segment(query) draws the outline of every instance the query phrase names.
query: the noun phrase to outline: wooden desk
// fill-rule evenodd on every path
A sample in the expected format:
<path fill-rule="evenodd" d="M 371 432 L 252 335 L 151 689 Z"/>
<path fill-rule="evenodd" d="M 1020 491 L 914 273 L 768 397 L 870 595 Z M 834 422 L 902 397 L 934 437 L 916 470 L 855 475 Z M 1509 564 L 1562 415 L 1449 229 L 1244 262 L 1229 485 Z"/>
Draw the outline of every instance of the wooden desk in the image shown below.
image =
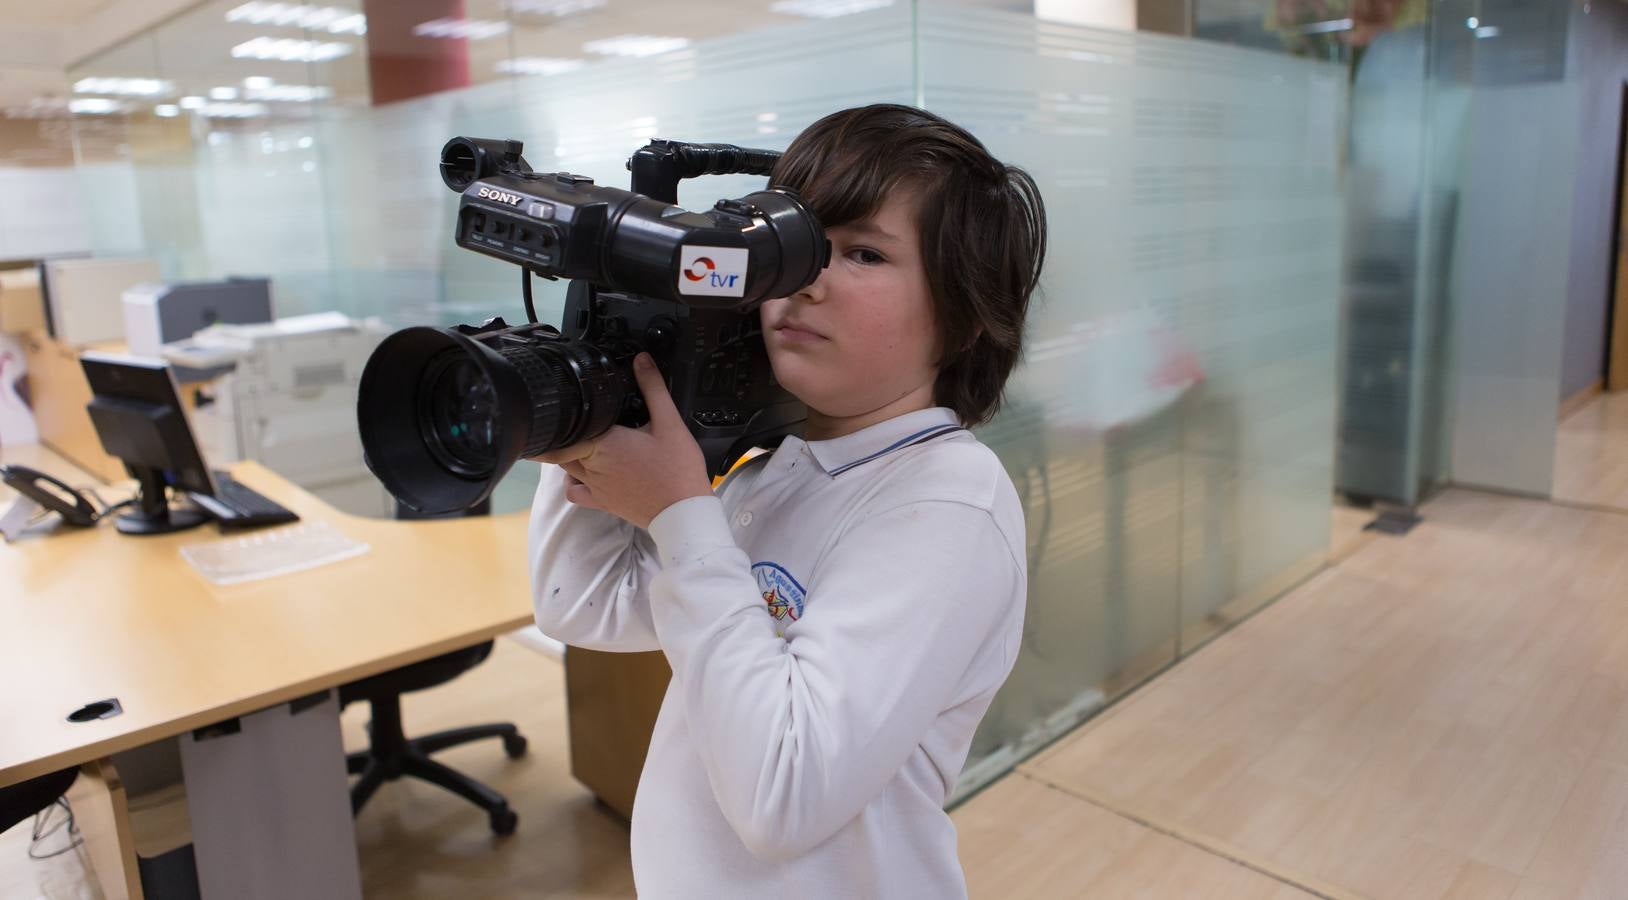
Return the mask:
<path fill-rule="evenodd" d="M 241 870 L 235 877 L 267 899 L 285 894 L 280 879 L 341 897 L 358 890 L 335 701 L 326 700 L 326 720 L 291 711 L 310 708 L 309 697 L 355 680 L 486 640 L 531 621 L 524 515 L 419 521 L 373 520 L 343 514 L 254 462 L 235 465 L 232 476 L 297 512 L 305 522 L 324 521 L 372 549 L 359 557 L 301 572 L 229 587 L 214 586 L 184 562 L 179 547 L 221 537 L 214 525 L 151 538 L 120 535 L 107 523 L 88 529 L 59 528 L 0 548 L 0 786 L 72 766 L 84 766 L 75 798 L 103 892 L 112 899 L 142 896 L 122 786 L 107 756 L 179 736 L 184 763 L 196 729 L 231 720 L 251 742 L 223 752 L 215 740 L 193 754 L 211 764 L 187 772 L 188 803 L 195 825 L 203 809 L 212 848 L 197 837 L 199 878 L 207 896 L 248 896 L 224 885 L 220 872 Z M 94 480 L 55 454 L 39 446 L 6 446 L 0 460 L 39 468 L 77 486 Z M 307 733 L 298 748 L 329 761 L 321 736 L 326 721 L 332 748 L 332 785 L 311 780 L 301 763 L 282 751 L 290 728 Z M 78 724 L 66 719 L 71 710 L 117 697 L 122 714 Z M 133 481 L 102 491 L 107 502 L 129 495 Z M 320 798 L 320 813 L 292 796 Z M 291 848 L 288 835 L 297 833 L 307 846 Z M 215 877 L 213 894 L 205 872 L 206 858 Z"/>
<path fill-rule="evenodd" d="M 429 521 L 372 520 L 344 515 L 256 463 L 234 466 L 232 476 L 297 512 L 306 521 L 322 520 L 372 548 L 363 556 L 307 571 L 229 587 L 214 587 L 179 557 L 179 546 L 221 537 L 214 525 L 157 537 L 121 536 L 108 524 L 0 546 L 0 785 L 80 764 L 473 644 L 524 625 L 532 619 L 526 564 L 525 514 Z M 65 716 L 88 702 L 117 697 L 125 711 L 108 719 L 72 724 Z M 47 452 L 7 447 L 0 454 L 8 462 L 53 464 Z M 56 471 L 73 482 L 81 473 Z"/>

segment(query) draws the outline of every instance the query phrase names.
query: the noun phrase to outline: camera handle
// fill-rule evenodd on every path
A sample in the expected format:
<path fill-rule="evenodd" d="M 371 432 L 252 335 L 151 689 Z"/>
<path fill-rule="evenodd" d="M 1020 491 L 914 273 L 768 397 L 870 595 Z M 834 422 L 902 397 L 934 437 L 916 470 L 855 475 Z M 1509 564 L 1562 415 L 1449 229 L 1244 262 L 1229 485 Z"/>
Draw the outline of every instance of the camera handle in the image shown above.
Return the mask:
<path fill-rule="evenodd" d="M 704 175 L 741 174 L 770 175 L 781 154 L 777 151 L 747 148 L 721 143 L 692 143 L 654 138 L 628 158 L 627 167 L 631 174 L 631 190 L 666 203 L 677 205 L 677 184 L 683 179 Z"/>

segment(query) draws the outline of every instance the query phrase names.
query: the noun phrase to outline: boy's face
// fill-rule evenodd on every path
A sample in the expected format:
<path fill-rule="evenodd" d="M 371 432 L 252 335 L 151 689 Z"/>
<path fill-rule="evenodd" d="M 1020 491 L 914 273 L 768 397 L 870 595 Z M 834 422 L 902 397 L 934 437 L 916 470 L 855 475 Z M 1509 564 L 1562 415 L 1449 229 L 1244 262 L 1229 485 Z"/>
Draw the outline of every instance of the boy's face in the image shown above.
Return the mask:
<path fill-rule="evenodd" d="M 761 319 L 770 361 L 781 384 L 810 408 L 810 427 L 842 419 L 853 426 L 817 436 L 831 437 L 908 412 L 932 406 L 937 344 L 933 311 L 916 222 L 917 196 L 912 190 L 894 190 L 871 218 L 827 229 L 832 246 L 831 263 L 810 286 L 787 298 L 767 300 L 761 308 Z"/>

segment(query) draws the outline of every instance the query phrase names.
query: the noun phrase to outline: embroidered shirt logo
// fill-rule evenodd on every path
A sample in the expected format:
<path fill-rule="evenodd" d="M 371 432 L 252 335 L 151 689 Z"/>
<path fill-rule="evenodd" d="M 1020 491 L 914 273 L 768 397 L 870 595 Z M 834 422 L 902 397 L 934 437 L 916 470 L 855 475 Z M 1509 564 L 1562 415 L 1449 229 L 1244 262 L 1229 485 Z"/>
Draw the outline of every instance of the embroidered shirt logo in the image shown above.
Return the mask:
<path fill-rule="evenodd" d="M 805 590 L 790 573 L 776 563 L 770 562 L 755 563 L 752 570 L 770 614 L 782 628 L 800 619 L 804 611 Z"/>

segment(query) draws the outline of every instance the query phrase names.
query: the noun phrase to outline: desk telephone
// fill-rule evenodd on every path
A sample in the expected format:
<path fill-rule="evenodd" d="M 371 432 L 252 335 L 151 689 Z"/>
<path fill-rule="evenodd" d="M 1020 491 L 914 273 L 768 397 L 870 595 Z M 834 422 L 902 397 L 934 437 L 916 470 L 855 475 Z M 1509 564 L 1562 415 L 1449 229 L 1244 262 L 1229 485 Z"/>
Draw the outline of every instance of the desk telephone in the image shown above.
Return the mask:
<path fill-rule="evenodd" d="M 9 541 L 33 522 L 38 507 L 58 515 L 68 526 L 89 527 L 135 501 L 127 500 L 99 510 L 84 491 L 75 489 L 55 477 L 25 466 L 0 466 L 0 479 L 32 503 L 19 502 L 10 512 L 0 513 L 0 531 Z M 219 523 L 222 530 L 280 524 L 299 520 L 297 515 L 244 485 L 231 479 L 224 471 L 213 472 L 215 493 L 188 492 L 191 499 Z"/>
<path fill-rule="evenodd" d="M 29 467 L 18 465 L 0 466 L 0 478 L 6 485 L 45 509 L 60 515 L 64 522 L 72 526 L 83 527 L 94 525 L 101 515 L 82 492 L 71 487 L 59 479 Z"/>

